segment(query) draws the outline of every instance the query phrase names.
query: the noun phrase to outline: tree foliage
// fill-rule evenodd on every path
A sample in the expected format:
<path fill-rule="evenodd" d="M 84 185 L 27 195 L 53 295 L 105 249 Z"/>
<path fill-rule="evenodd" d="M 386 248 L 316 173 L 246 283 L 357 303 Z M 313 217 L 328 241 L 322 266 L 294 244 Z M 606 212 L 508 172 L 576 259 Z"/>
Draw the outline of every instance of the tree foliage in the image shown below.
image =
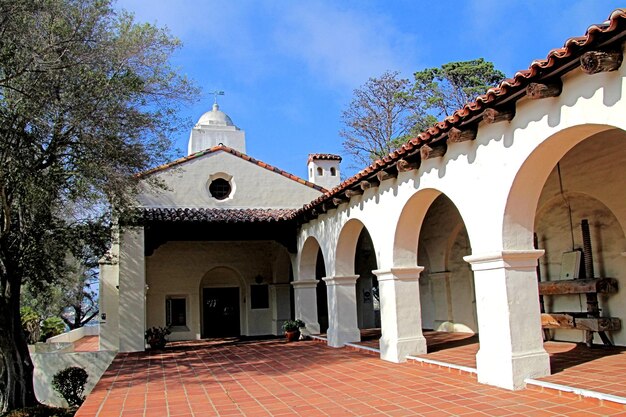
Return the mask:
<path fill-rule="evenodd" d="M 170 66 L 169 57 L 180 45 L 168 32 L 147 24 L 136 24 L 129 13 L 113 11 L 109 0 L 0 0 L 0 411 L 36 404 L 32 384 L 32 367 L 20 322 L 20 294 L 23 283 L 33 289 L 52 284 L 72 271 L 71 259 L 84 259 L 85 246 L 96 252 L 103 222 L 110 224 L 110 219 L 102 215 L 111 204 L 119 211 L 131 205 L 136 185 L 134 174 L 166 159 L 170 144 L 167 136 L 178 126 L 177 105 L 196 94 L 195 88 Z"/>
<path fill-rule="evenodd" d="M 345 151 L 349 153 L 360 163 L 368 164 L 373 160 L 392 151 L 395 147 L 394 139 L 402 137 L 408 133 L 414 124 L 413 120 L 410 116 L 416 104 L 411 93 L 411 85 L 410 80 L 399 78 L 399 72 L 386 72 L 377 78 L 371 78 L 362 86 L 354 90 L 354 96 L 350 104 L 342 113 L 342 120 L 345 128 L 340 131 L 340 136 L 344 138 L 343 145 Z"/>
<path fill-rule="evenodd" d="M 481 58 L 473 60 L 458 62 L 451 62 L 443 65 L 439 68 L 429 68 L 415 73 L 412 94 L 419 100 L 423 110 L 438 118 L 449 116 L 456 110 L 461 108 L 477 96 L 484 93 L 490 87 L 495 85 L 505 77 L 504 73 L 496 69 L 492 63 Z"/>
<path fill-rule="evenodd" d="M 354 97 L 342 115 L 342 120 L 345 127 L 339 132 L 343 140 L 344 150 L 360 163 L 367 164 L 386 155 L 391 152 L 412 136 L 416 135 L 442 117 L 449 115 L 504 78 L 504 74 L 494 68 L 493 64 L 481 58 L 469 61 L 447 63 L 438 68 L 430 68 L 414 73 L 414 80 L 400 78 L 398 72 L 386 72 L 378 78 L 371 78 L 362 86 L 354 90 Z"/>

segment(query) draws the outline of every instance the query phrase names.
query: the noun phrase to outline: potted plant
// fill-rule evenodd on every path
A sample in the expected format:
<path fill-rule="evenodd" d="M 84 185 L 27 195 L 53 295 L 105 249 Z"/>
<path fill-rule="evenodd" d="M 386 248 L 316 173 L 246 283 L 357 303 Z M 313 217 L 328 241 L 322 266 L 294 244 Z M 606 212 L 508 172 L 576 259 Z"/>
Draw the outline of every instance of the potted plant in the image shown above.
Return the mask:
<path fill-rule="evenodd" d="M 299 339 L 300 333 L 299 329 L 305 327 L 305 323 L 299 319 L 294 320 L 287 320 L 283 323 L 282 328 L 284 330 L 287 341 L 291 342 Z"/>
<path fill-rule="evenodd" d="M 162 349 L 166 346 L 167 340 L 166 336 L 172 333 L 168 327 L 158 327 L 154 326 L 146 330 L 145 335 L 145 339 L 152 349 Z"/>

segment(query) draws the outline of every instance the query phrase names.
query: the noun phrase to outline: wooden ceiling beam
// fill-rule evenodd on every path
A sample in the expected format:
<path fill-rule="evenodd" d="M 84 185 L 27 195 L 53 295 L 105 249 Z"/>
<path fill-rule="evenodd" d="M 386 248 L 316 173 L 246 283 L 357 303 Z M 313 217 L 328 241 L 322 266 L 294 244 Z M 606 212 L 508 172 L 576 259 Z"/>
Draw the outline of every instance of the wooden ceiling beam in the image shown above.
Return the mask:
<path fill-rule="evenodd" d="M 483 113 L 483 121 L 488 124 L 498 123 L 499 122 L 512 120 L 515 114 L 515 110 L 513 108 L 499 109 L 491 108 L 487 108 Z"/>
<path fill-rule="evenodd" d="M 620 68 L 623 59 L 623 55 L 621 51 L 590 51 L 583 54 L 580 58 L 580 63 L 582 71 L 589 75 L 604 72 L 614 71 Z"/>
<path fill-rule="evenodd" d="M 546 83 L 530 83 L 526 88 L 526 94 L 528 98 L 533 99 L 539 99 L 559 96 L 561 94 L 563 85 L 560 79 L 558 82 Z"/>
<path fill-rule="evenodd" d="M 476 127 L 469 128 L 463 129 L 459 129 L 453 126 L 448 132 L 448 136 L 447 143 L 459 143 L 472 140 L 475 140 L 477 133 Z"/>

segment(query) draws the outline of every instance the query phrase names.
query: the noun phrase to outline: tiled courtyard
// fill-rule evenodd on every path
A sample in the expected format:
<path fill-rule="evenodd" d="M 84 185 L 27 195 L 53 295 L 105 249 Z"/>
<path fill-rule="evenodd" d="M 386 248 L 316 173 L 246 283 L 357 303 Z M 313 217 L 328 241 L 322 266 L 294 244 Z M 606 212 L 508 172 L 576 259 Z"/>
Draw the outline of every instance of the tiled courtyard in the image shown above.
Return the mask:
<path fill-rule="evenodd" d="M 598 345 L 590 348 L 581 343 L 549 341 L 543 344 L 550 357 L 552 375 L 538 379 L 542 381 L 626 398 L 626 347 L 610 347 Z M 478 335 L 463 333 L 454 333 L 425 330 L 423 335 L 427 338 L 428 353 L 424 355 L 418 355 L 419 358 L 462 366 L 468 368 L 476 368 L 476 354 L 479 349 L 479 342 Z M 362 330 L 362 341 L 356 344 L 372 348 L 378 349 L 380 334 L 380 329 Z"/>
<path fill-rule="evenodd" d="M 416 363 L 397 364 L 381 361 L 377 356 L 347 349 L 332 349 L 321 343 L 312 341 L 287 343 L 280 339 L 250 341 L 222 340 L 175 343 L 163 351 L 119 355 L 78 412 L 77 417 L 144 416 L 283 416 L 291 415 L 314 416 L 526 416 L 596 416 L 605 415 L 626 416 L 624 405 L 583 398 L 570 394 L 535 389 L 513 392 L 478 384 L 472 375 Z"/>

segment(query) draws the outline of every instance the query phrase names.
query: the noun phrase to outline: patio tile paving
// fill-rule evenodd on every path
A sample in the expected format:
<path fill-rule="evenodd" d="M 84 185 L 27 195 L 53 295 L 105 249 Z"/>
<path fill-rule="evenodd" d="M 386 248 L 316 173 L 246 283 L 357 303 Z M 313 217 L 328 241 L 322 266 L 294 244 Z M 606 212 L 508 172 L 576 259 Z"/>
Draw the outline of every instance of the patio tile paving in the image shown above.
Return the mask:
<path fill-rule="evenodd" d="M 334 349 L 312 341 L 287 343 L 280 339 L 250 341 L 218 340 L 174 343 L 163 351 L 132 354 L 119 354 L 76 415 L 80 417 L 143 416 L 351 416 L 495 416 L 626 415 L 624 406 L 603 406 L 577 397 L 535 390 L 512 392 L 476 383 L 475 377 L 409 363 L 397 364 L 381 361 L 377 356 L 344 349 Z"/>
<path fill-rule="evenodd" d="M 543 381 L 622 397 L 626 397 L 626 347 L 610 347 L 597 345 L 589 349 L 585 344 L 568 342 L 549 341 L 544 343 L 544 347 L 550 356 L 552 375 L 538 379 Z M 475 356 L 479 349 L 478 336 L 465 333 L 438 332 L 424 329 L 424 335 L 427 340 L 428 353 L 418 357 L 476 369 Z M 362 341 L 357 344 L 378 349 L 380 334 L 380 329 L 368 329 L 362 331 Z"/>

